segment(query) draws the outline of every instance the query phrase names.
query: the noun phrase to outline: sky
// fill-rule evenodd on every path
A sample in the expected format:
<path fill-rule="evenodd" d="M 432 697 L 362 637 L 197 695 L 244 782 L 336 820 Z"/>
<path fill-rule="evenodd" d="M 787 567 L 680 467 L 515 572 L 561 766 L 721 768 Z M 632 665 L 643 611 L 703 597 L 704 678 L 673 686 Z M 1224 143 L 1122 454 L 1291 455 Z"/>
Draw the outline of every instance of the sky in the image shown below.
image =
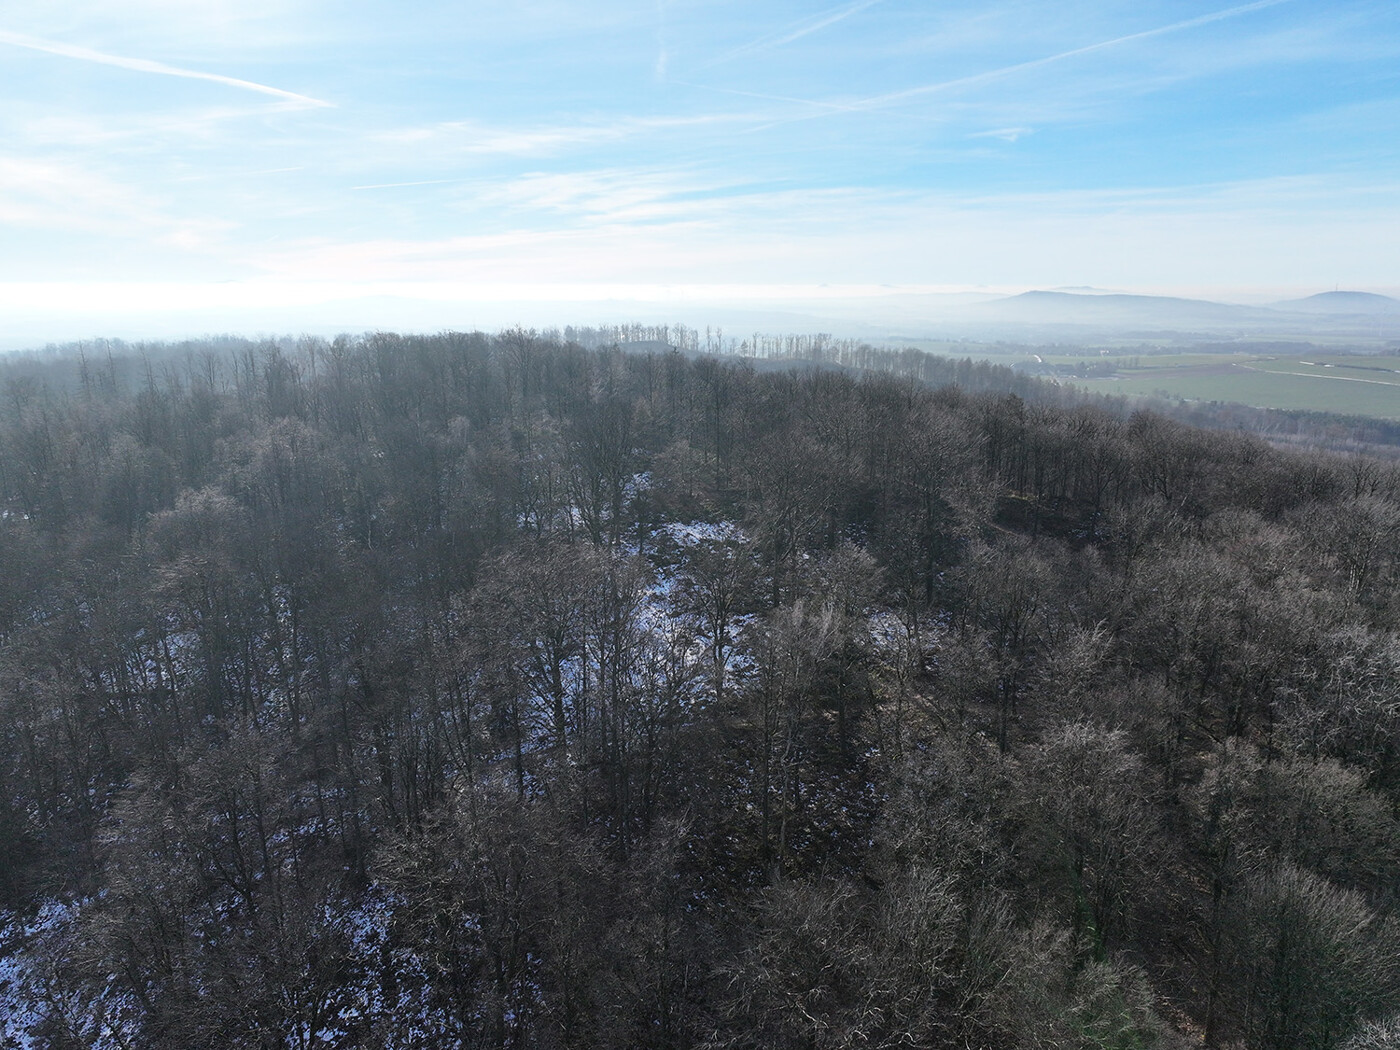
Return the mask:
<path fill-rule="evenodd" d="M 0 0 L 0 340 L 259 325 L 423 328 L 581 319 L 646 303 L 698 324 L 716 305 L 857 302 L 878 313 L 880 300 L 1077 286 L 1258 301 L 1338 287 L 1400 293 L 1400 5 L 1391 0 L 1262 0 L 1234 5 L 1184 0 L 852 0 L 846 3 L 690 0 L 365 3 L 361 0 Z"/>

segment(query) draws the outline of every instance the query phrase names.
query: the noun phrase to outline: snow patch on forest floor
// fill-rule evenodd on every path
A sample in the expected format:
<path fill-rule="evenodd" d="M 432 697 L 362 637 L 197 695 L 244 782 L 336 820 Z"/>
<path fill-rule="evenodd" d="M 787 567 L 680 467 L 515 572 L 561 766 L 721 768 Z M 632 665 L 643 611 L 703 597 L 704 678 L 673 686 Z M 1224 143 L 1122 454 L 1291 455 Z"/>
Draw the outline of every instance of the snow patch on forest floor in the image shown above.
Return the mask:
<path fill-rule="evenodd" d="M 80 904 L 50 900 L 42 903 L 33 918 L 27 922 L 13 912 L 0 912 L 0 1046 L 7 1050 L 28 1050 L 53 1045 L 51 1041 L 41 1030 L 49 1022 L 52 1003 L 63 998 L 61 990 L 50 987 L 35 952 L 48 941 L 70 935 L 67 930 Z M 98 1050 L 118 1047 L 99 1017 L 83 1018 L 88 1027 L 88 1044 Z"/>
<path fill-rule="evenodd" d="M 681 548 L 691 548 L 705 542 L 720 543 L 746 544 L 750 541 L 747 532 L 737 523 L 728 520 L 719 522 L 707 522 L 699 521 L 687 523 L 674 522 L 668 523 L 656 531 L 665 535 L 672 543 Z"/>
<path fill-rule="evenodd" d="M 32 965 L 24 946 L 27 932 L 26 926 L 12 913 L 0 913 L 0 1047 L 28 1048 L 35 1045 L 30 1034 L 42 1018 L 32 997 L 34 979 Z"/>

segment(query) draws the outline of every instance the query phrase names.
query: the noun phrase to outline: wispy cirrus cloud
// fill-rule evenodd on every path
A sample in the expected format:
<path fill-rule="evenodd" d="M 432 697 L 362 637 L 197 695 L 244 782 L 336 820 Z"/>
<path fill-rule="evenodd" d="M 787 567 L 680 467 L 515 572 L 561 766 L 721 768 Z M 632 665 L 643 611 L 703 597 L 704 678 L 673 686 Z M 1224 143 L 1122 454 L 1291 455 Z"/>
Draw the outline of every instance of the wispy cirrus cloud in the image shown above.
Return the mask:
<path fill-rule="evenodd" d="M 481 184 L 473 187 L 473 201 L 511 210 L 525 217 L 547 213 L 570 222 L 643 223 L 691 221 L 707 201 L 735 190 L 735 182 L 703 178 L 690 173 L 671 170 L 613 169 L 531 174 L 493 184 Z"/>
<path fill-rule="evenodd" d="M 746 55 L 782 47 L 827 28 L 882 2 L 884 0 L 857 0 L 857 2 L 827 11 L 813 18 L 794 23 L 778 31 L 732 49 L 701 65 L 699 69 L 706 69 Z"/>
<path fill-rule="evenodd" d="M 70 112 L 14 113 L 2 125 L 12 147 L 20 143 L 36 148 L 98 149 L 138 142 L 184 145 L 209 140 L 220 142 L 229 141 L 225 129 L 230 125 L 267 115 L 269 106 L 251 105 L 207 107 L 171 113 L 119 113 L 100 116 Z"/>
<path fill-rule="evenodd" d="M 117 55 L 63 42 L 44 39 L 0 29 L 0 44 L 77 60 L 151 74 L 209 82 L 266 95 L 301 108 L 319 108 L 332 107 L 332 103 L 275 87 L 226 75 L 184 68 L 146 59 Z"/>
<path fill-rule="evenodd" d="M 1033 129 L 1026 127 L 1009 127 L 987 130 L 970 134 L 965 137 L 972 139 L 984 139 L 989 138 L 1014 143 L 1021 138 L 1033 133 Z"/>
<path fill-rule="evenodd" d="M 45 229 L 81 230 L 101 234 L 123 233 L 156 220 L 156 208 L 148 197 L 114 180 L 72 165 L 21 157 L 0 157 L 0 224 Z"/>
<path fill-rule="evenodd" d="M 864 112 L 890 108 L 928 97 L 959 92 L 1011 78 L 1017 75 L 1142 41 L 1190 30 L 1292 2 L 1292 0 L 1254 0 L 1248 3 L 1141 31 L 1122 35 L 1038 58 L 1006 65 L 960 77 L 843 101 L 830 102 L 818 111 L 783 119 L 754 129 L 761 132 L 784 123 L 811 120 L 846 113 Z M 803 100 L 814 106 L 821 105 L 815 101 Z"/>
<path fill-rule="evenodd" d="M 741 89 L 673 80 L 674 85 L 715 93 L 763 101 L 802 105 L 819 108 L 834 112 L 851 111 L 854 107 L 849 104 L 784 95 L 746 90 Z"/>
<path fill-rule="evenodd" d="M 432 179 L 430 180 L 418 180 L 358 185 L 349 188 L 353 191 L 366 191 L 452 184 L 462 180 L 452 179 Z"/>
<path fill-rule="evenodd" d="M 524 157 L 550 155 L 577 147 L 610 143 L 661 133 L 711 126 L 755 122 L 752 115 L 720 113 L 666 117 L 624 117 L 612 120 L 511 128 L 472 121 L 448 121 L 433 125 L 394 129 L 378 134 L 384 141 L 417 145 L 438 144 L 457 153 Z"/>
<path fill-rule="evenodd" d="M 1323 270 L 1355 279 L 1385 263 L 1387 234 L 1400 232 L 1400 187 L 1361 182 L 1343 188 L 1324 179 L 1269 179 L 1195 186 L 1038 193 L 962 194 L 734 187 L 695 198 L 681 175 L 619 171 L 564 178 L 538 177 L 472 191 L 502 224 L 495 230 L 435 237 L 303 243 L 260 255 L 252 264 L 267 273 L 308 279 L 363 280 L 390 274 L 402 280 L 521 281 L 651 281 L 774 280 L 857 283 L 1054 285 L 1058 273 L 1075 272 L 1092 285 L 1164 286 L 1190 272 L 1201 284 L 1240 282 L 1240 255 L 1257 241 L 1270 245 L 1270 256 L 1250 269 L 1250 279 L 1299 284 Z M 530 216 L 543 209 L 557 212 L 566 220 L 529 228 Z M 1283 250 L 1303 239 L 1314 248 L 1311 255 Z M 1369 227 L 1371 248 L 1359 248 Z"/>
<path fill-rule="evenodd" d="M 180 248 L 199 248 L 233 227 L 229 222 L 201 217 L 182 218 L 170 215 L 158 199 L 141 189 L 77 165 L 30 158 L 0 157 L 0 226 L 41 230 L 62 230 L 108 237 L 129 237 L 137 235 Z"/>
<path fill-rule="evenodd" d="M 1293 0 L 1256 0 L 1252 2 L 1189 19 L 1063 51 L 1040 58 L 1008 65 L 967 76 L 868 97 L 849 104 L 856 109 L 873 109 L 900 103 L 924 96 L 975 86 L 1083 56 L 1166 35 L 1185 31 L 1287 3 Z"/>

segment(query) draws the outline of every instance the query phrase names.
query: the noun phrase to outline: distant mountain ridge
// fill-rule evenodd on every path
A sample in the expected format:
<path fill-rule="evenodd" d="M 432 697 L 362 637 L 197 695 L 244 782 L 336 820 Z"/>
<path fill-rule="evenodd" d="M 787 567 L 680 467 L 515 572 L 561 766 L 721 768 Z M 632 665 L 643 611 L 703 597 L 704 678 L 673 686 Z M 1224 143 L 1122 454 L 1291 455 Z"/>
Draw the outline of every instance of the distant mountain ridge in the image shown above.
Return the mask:
<path fill-rule="evenodd" d="M 1325 331 L 1343 335 L 1360 324 L 1368 331 L 1378 322 L 1400 324 L 1400 299 L 1372 293 L 1339 290 L 1267 305 L 1242 305 L 1202 299 L 1120 293 L 1054 290 L 1035 290 L 970 306 L 963 313 L 963 321 L 992 325 L 1144 333 L 1152 331 L 1206 332 L 1242 335 L 1251 333 L 1310 334 Z"/>
<path fill-rule="evenodd" d="M 1035 290 L 985 304 L 978 310 L 1009 321 L 1094 325 L 1113 324 L 1165 324 L 1171 326 L 1230 325 L 1265 319 L 1259 308 L 1196 299 L 1119 293 L 1081 293 Z"/>
<path fill-rule="evenodd" d="M 1374 293 L 1340 290 L 1315 294 L 1301 299 L 1280 301 L 1272 305 L 1275 309 L 1318 314 L 1353 315 L 1400 315 L 1400 299 Z"/>

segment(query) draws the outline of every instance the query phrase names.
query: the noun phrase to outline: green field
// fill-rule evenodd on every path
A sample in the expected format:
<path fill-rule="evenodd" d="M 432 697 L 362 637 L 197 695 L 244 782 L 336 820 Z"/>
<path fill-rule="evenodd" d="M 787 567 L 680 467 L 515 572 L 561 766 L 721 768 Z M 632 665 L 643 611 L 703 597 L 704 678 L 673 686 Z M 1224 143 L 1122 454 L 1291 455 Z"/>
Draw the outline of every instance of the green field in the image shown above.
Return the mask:
<path fill-rule="evenodd" d="M 1107 364 L 1117 368 L 1147 371 L 1187 367 L 1199 367 L 1212 364 L 1226 364 L 1246 360 L 1246 355 L 1234 353 L 1184 353 L 1162 354 L 1135 354 L 1128 352 L 1119 352 L 1106 355 L 1079 353 L 1063 354 L 1037 354 L 1045 364 L 1100 366 Z"/>
<path fill-rule="evenodd" d="M 1304 353 L 1296 356 L 1269 355 L 1184 354 L 1096 359 L 1083 354 L 1046 357 L 1045 364 L 1112 363 L 1114 375 L 1101 377 L 1060 379 L 1097 392 L 1135 396 L 1157 396 L 1175 399 L 1236 402 L 1261 407 L 1300 409 L 1400 420 L 1400 357 Z"/>

